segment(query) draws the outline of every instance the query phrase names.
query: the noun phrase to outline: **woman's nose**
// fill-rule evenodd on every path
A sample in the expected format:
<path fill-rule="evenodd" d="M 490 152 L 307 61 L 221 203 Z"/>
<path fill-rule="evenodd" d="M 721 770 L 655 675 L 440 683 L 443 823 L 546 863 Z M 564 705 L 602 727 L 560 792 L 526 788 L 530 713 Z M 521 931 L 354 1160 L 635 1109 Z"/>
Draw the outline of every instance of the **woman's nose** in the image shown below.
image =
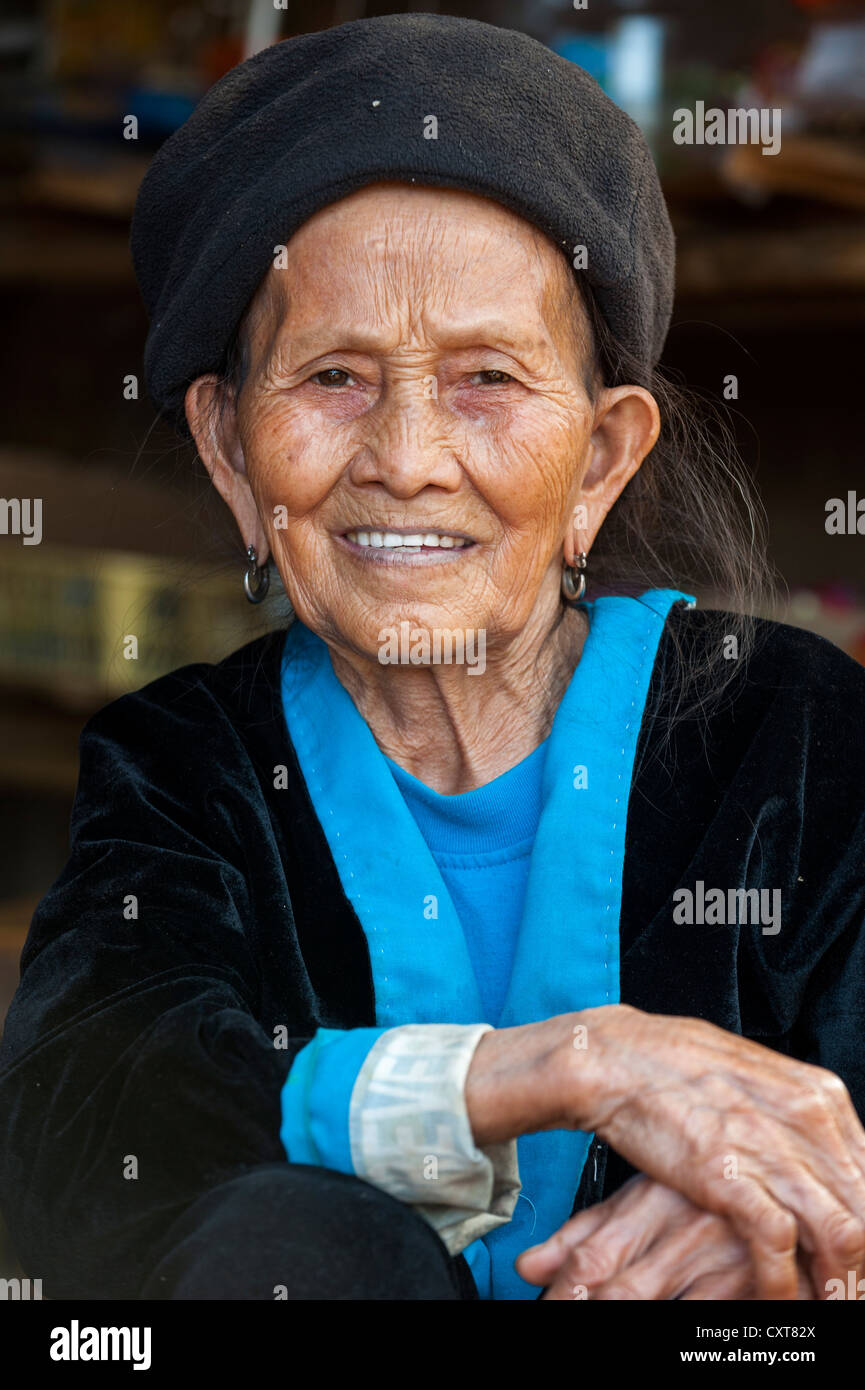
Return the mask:
<path fill-rule="evenodd" d="M 437 399 L 435 377 L 419 376 L 387 388 L 373 408 L 358 422 L 360 430 L 359 446 L 349 471 L 350 480 L 358 485 L 373 482 L 381 483 L 395 496 L 412 497 L 428 485 L 452 491 L 459 487 L 463 473 L 461 460 L 465 455 L 464 433 L 442 410 Z"/>

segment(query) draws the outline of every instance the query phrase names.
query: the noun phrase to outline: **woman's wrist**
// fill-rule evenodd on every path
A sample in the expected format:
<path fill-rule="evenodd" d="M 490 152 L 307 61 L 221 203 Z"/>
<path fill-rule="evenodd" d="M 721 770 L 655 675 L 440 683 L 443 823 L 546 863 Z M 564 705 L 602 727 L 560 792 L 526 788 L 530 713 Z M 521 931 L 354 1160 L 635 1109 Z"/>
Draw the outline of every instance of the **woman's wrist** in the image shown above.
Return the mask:
<path fill-rule="evenodd" d="M 625 1006 L 608 1006 L 561 1015 L 535 1024 L 491 1031 L 480 1038 L 465 1082 L 465 1099 L 475 1141 L 481 1147 L 529 1133 L 555 1129 L 590 1129 L 604 1092 L 604 1070 L 601 1059 L 603 1033 L 610 1021 L 603 1016 Z"/>
<path fill-rule="evenodd" d="M 613 1031 L 618 1034 L 627 1026 L 627 1015 L 637 1012 L 625 1004 L 601 1006 L 558 1016 L 548 1020 L 550 1050 L 545 1062 L 545 1087 L 557 1100 L 557 1109 L 548 1127 L 591 1132 L 597 1129 L 602 1115 L 606 1113 L 612 1082 L 608 1042 Z"/>
<path fill-rule="evenodd" d="M 465 1083 L 464 1096 L 475 1143 L 480 1147 L 513 1139 L 523 1134 L 549 1127 L 547 1123 L 555 1108 L 555 1102 L 546 1072 L 546 1063 L 549 1047 L 545 1034 L 547 1023 L 492 1030 L 482 1036 L 474 1052 Z"/>

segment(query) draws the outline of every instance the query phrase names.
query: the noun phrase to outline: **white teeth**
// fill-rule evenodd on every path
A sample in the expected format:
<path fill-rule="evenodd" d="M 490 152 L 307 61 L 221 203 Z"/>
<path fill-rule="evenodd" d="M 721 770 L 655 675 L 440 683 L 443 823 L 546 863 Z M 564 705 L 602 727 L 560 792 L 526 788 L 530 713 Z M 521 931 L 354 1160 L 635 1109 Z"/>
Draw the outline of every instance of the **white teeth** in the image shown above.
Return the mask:
<path fill-rule="evenodd" d="M 346 532 L 347 539 L 363 547 L 398 549 L 416 551 L 421 548 L 462 548 L 469 543 L 463 539 L 439 533 L 416 533 L 404 535 L 395 532 L 361 531 Z"/>

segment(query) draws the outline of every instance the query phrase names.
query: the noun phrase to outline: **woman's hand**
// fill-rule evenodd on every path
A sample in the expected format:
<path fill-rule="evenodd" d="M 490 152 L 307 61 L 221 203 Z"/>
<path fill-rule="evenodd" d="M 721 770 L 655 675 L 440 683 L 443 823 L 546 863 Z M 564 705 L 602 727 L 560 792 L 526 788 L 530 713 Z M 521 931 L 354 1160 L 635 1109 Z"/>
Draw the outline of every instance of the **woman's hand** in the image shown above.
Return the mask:
<path fill-rule="evenodd" d="M 842 1081 L 831 1072 L 789 1058 L 700 1020 L 650 1014 L 617 1004 L 549 1020 L 560 1028 L 557 1092 L 571 1098 L 555 1126 L 596 1132 L 636 1168 L 689 1198 L 700 1209 L 726 1218 L 753 1258 L 758 1299 L 796 1299 L 798 1287 L 797 1250 L 801 1247 L 811 1283 L 821 1298 L 829 1279 L 865 1275 L 865 1134 Z M 567 1034 L 579 1031 L 580 1047 L 568 1043 Z"/>
<path fill-rule="evenodd" d="M 754 1267 L 748 1247 L 736 1234 L 725 1218 L 701 1210 L 680 1194 L 642 1175 L 632 1179 L 610 1198 L 571 1219 L 547 1241 L 524 1252 L 517 1261 L 518 1274 L 528 1282 L 547 1287 L 544 1300 L 725 1300 L 751 1300 L 755 1295 Z M 800 1269 L 796 1297 L 805 1301 L 815 1297 L 806 1274 Z"/>
<path fill-rule="evenodd" d="M 475 1141 L 480 1146 L 544 1129 L 578 1129 L 597 1133 L 637 1169 L 683 1195 L 702 1210 L 726 1217 L 739 1239 L 748 1245 L 754 1265 L 757 1298 L 795 1300 L 799 1285 L 797 1258 L 800 1251 L 817 1298 L 824 1297 L 828 1279 L 865 1278 L 865 1134 L 842 1081 L 829 1071 L 790 1058 L 698 1019 L 649 1014 L 625 1005 L 611 1005 L 486 1034 L 476 1048 L 464 1091 Z"/>

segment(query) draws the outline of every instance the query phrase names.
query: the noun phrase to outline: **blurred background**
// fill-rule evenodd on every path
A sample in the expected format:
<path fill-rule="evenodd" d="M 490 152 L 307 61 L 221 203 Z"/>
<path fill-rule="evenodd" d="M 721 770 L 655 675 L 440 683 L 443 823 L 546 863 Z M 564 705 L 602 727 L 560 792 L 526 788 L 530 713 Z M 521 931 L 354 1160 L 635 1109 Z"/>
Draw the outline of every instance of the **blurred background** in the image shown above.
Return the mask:
<path fill-rule="evenodd" d="M 138 184 L 157 146 L 187 117 L 205 90 L 233 65 L 273 41 L 362 17 L 411 9 L 459 14 L 524 31 L 588 70 L 644 129 L 660 170 L 678 239 L 678 300 L 663 364 L 729 407 L 742 453 L 767 510 L 772 557 L 788 588 L 779 616 L 822 633 L 865 663 L 865 534 L 855 533 L 857 487 L 865 499 L 862 464 L 865 279 L 865 1 L 791 0 L 516 0 L 378 5 L 356 0 L 209 0 L 203 2 L 95 0 L 6 1 L 0 24 L 0 294 L 6 351 L 0 395 L 0 1020 L 16 987 L 18 957 L 33 908 L 64 864 L 81 725 L 107 699 L 188 661 L 220 657 L 281 617 L 278 603 L 252 609 L 242 595 L 243 556 L 231 522 L 193 455 L 157 418 L 143 388 L 142 355 L 147 326 L 128 252 L 129 221 Z M 780 153 L 765 156 L 758 145 L 676 144 L 674 111 L 716 106 L 782 109 Z M 852 535 L 827 533 L 828 499 L 852 504 Z M 41 498 L 41 535 L 30 516 L 7 503 Z M 0 1254 L 0 1275 L 15 1268 L 9 1249 Z M 130 114 L 137 118 L 137 138 L 128 138 Z"/>

